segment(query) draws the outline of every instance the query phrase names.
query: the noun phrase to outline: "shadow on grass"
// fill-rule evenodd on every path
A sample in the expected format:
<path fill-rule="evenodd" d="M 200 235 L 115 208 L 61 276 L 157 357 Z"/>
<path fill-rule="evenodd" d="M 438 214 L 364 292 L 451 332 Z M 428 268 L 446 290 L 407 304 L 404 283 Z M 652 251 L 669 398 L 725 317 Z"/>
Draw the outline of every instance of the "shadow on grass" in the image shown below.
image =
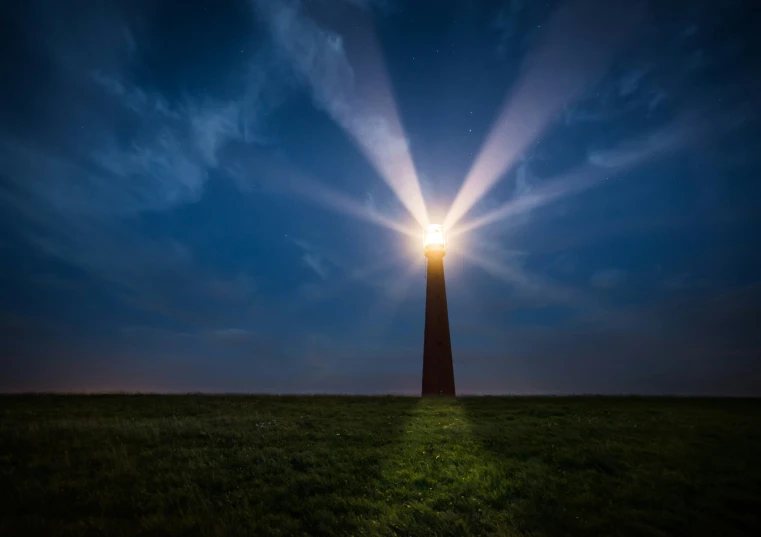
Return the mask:
<path fill-rule="evenodd" d="M 761 503 L 761 468 L 757 454 L 761 452 L 761 438 L 756 427 L 761 409 L 760 401 L 636 398 L 473 398 L 458 398 L 489 471 L 487 491 L 484 495 L 485 508 L 505 515 L 497 517 L 520 533 L 543 535 L 761 535 L 761 521 L 758 514 Z"/>
<path fill-rule="evenodd" d="M 399 437 L 419 400 L 414 398 L 217 396 L 23 396 L 0 400 L 0 534 L 68 532 L 79 535 L 99 531 L 114 535 L 197 533 L 205 534 L 318 535 L 354 534 L 370 520 L 379 518 L 384 505 L 375 500 L 383 463 L 399 451 Z"/>
<path fill-rule="evenodd" d="M 138 535 L 143 534 L 363 535 L 760 535 L 761 494 L 759 401 L 601 398 L 490 398 L 430 399 L 375 397 L 157 396 L 27 396 L 0 398 L 0 534 Z"/>

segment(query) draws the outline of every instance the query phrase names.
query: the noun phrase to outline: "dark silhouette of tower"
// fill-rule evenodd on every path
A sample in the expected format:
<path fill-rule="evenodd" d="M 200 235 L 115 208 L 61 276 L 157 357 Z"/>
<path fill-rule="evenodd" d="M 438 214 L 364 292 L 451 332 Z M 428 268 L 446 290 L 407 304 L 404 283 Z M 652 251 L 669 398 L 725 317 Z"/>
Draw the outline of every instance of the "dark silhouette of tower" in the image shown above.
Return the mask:
<path fill-rule="evenodd" d="M 424 249 L 427 260 L 427 277 L 422 387 L 422 396 L 442 395 L 455 396 L 455 390 L 453 364 L 448 316 L 443 259 L 445 252 L 445 242 L 441 226 L 430 225 L 426 237 Z"/>

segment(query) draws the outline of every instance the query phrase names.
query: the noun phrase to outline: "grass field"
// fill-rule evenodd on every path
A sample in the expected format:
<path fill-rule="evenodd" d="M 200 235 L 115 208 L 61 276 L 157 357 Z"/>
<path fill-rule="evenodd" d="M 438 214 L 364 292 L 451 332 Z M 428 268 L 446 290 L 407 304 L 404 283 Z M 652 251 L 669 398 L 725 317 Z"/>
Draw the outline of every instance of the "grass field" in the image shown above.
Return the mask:
<path fill-rule="evenodd" d="M 460 398 L 455 400 L 378 397 L 173 396 L 38 396 L 0 396 L 0 535 L 64 534 L 79 535 L 568 535 L 761 535 L 761 400 L 603 398 Z"/>

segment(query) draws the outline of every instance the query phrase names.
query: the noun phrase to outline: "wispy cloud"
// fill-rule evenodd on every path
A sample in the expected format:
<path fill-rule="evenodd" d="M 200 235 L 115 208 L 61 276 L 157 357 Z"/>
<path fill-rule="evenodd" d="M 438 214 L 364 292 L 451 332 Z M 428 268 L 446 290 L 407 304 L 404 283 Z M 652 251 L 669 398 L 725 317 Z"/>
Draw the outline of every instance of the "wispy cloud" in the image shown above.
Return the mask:
<path fill-rule="evenodd" d="M 76 20 L 53 5 L 42 16 L 30 2 L 29 11 L 20 10 L 18 24 L 46 28 L 45 38 L 35 42 L 32 58 L 45 57 L 50 71 L 45 87 L 36 88 L 35 109 L 29 113 L 23 129 L 10 121 L 0 127 L 0 207 L 12 220 L 17 231 L 40 252 L 80 268 L 130 307 L 165 315 L 198 326 L 228 322 L 243 310 L 254 289 L 254 278 L 246 272 L 223 276 L 198 267 L 189 245 L 170 237 L 147 237 L 137 224 L 142 214 L 167 212 L 202 199 L 211 171 L 228 167 L 225 150 L 229 143 L 259 143 L 265 116 L 282 101 L 272 96 L 279 83 L 271 78 L 270 63 L 256 50 L 245 59 L 238 80 L 239 91 L 226 98 L 189 94 L 171 98 L 154 87 L 141 86 L 133 75 L 142 49 L 139 35 L 132 31 L 126 13 L 111 7 L 88 12 Z M 218 321 L 208 314 L 212 311 L 220 312 L 228 308 Z"/>
<path fill-rule="evenodd" d="M 415 219 L 423 226 L 427 223 L 426 207 L 409 152 L 408 141 L 402 130 L 385 73 L 385 68 L 379 56 L 379 46 L 369 38 L 373 28 L 367 24 L 363 29 L 364 42 L 356 49 L 364 54 L 363 61 L 364 76 L 359 77 L 348 58 L 344 38 L 338 33 L 321 26 L 308 17 L 297 0 L 274 2 L 263 0 L 251 0 L 256 12 L 264 19 L 279 50 L 299 78 L 307 84 L 318 107 L 325 110 L 350 136 L 360 149 L 375 166 L 380 175 Z M 359 91 L 370 86 L 372 91 Z"/>
<path fill-rule="evenodd" d="M 44 87 L 36 88 L 36 109 L 28 114 L 26 129 L 15 128 L 10 122 L 0 128 L 0 171 L 7 179 L 0 202 L 13 209 L 23 208 L 23 216 L 34 220 L 37 235 L 44 234 L 45 227 L 61 229 L 70 220 L 90 218 L 118 218 L 146 211 L 165 211 L 201 198 L 211 170 L 228 165 L 220 159 L 228 142 L 255 143 L 262 139 L 263 120 L 283 99 L 275 96 L 279 81 L 273 79 L 265 45 L 246 55 L 236 81 L 237 92 L 226 98 L 188 94 L 170 98 L 155 87 L 142 86 L 133 75 L 142 50 L 139 35 L 131 31 L 129 6 L 110 6 L 75 17 L 56 4 L 37 2 L 18 12 L 18 24 L 29 32 L 42 28 L 46 37 L 34 43 L 31 58 L 45 57 L 50 72 Z M 44 220 L 54 221 L 54 226 L 43 226 Z M 39 13 L 40 4 L 46 4 L 45 13 Z"/>
<path fill-rule="evenodd" d="M 328 278 L 330 271 L 327 262 L 317 250 L 315 246 L 307 241 L 297 239 L 292 241 L 295 244 L 302 250 L 301 260 L 303 264 L 324 280 Z"/>
<path fill-rule="evenodd" d="M 326 279 L 328 276 L 328 269 L 322 258 L 312 253 L 306 253 L 302 255 L 302 260 L 304 264 L 315 272 L 319 276 L 323 279 Z"/>

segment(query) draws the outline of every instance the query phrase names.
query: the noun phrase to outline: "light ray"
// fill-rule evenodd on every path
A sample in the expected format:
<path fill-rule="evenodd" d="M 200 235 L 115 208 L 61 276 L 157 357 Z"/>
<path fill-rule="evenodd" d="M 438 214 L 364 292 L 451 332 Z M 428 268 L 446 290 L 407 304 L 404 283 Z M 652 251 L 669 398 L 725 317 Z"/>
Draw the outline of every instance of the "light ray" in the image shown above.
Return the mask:
<path fill-rule="evenodd" d="M 379 261 L 351 271 L 344 278 L 339 281 L 334 281 L 327 285 L 322 285 L 318 287 L 313 287 L 308 296 L 304 297 L 309 301 L 314 302 L 323 301 L 334 297 L 344 290 L 351 284 L 361 282 L 367 283 L 367 280 L 375 276 L 385 270 L 401 263 L 407 257 L 398 256 L 389 258 L 385 257 Z"/>
<path fill-rule="evenodd" d="M 406 224 L 383 214 L 346 194 L 310 177 L 298 168 L 282 159 L 253 153 L 246 155 L 245 168 L 230 170 L 232 174 L 236 176 L 244 188 L 250 188 L 247 184 L 251 179 L 251 173 L 248 169 L 256 170 L 257 174 L 270 178 L 262 182 L 265 189 L 278 194 L 287 193 L 326 209 L 372 223 L 408 236 L 417 239 L 421 233 L 413 226 Z"/>
<path fill-rule="evenodd" d="M 408 141 L 401 123 L 378 38 L 371 21 L 364 15 L 357 20 L 357 30 L 351 33 L 351 52 L 358 57 L 352 62 L 355 77 L 356 102 L 354 107 L 338 107 L 336 117 L 341 125 L 350 133 L 357 146 L 374 166 L 381 177 L 421 227 L 429 225 L 428 213 L 414 165 L 409 150 Z"/>
<path fill-rule="evenodd" d="M 498 259 L 499 255 L 491 257 L 478 254 L 472 249 L 461 244 L 456 247 L 455 254 L 474 264 L 493 276 L 513 286 L 516 291 L 544 299 L 548 301 L 564 301 L 576 299 L 579 295 L 575 291 L 529 276 L 519 268 L 502 262 Z M 500 248 L 492 246 L 493 250 Z"/>
<path fill-rule="evenodd" d="M 458 248 L 457 254 L 486 272 L 512 286 L 517 293 L 517 299 L 529 300 L 526 307 L 539 308 L 554 305 L 560 305 L 588 314 L 607 315 L 607 309 L 601 304 L 599 296 L 591 296 L 579 289 L 560 285 L 554 282 L 525 273 L 520 267 L 510 265 L 499 260 L 509 254 L 497 245 L 487 244 L 493 255 L 481 255 L 468 248 Z"/>
<path fill-rule="evenodd" d="M 535 189 L 530 193 L 509 201 L 496 209 L 484 215 L 458 225 L 449 232 L 449 236 L 454 237 L 480 228 L 493 223 L 511 218 L 518 215 L 528 213 L 563 197 L 582 191 L 608 179 L 613 173 L 612 171 L 589 166 L 585 167 L 553 180 L 548 184 Z"/>
<path fill-rule="evenodd" d="M 290 60 L 298 73 L 309 85 L 316 101 L 349 136 L 352 141 L 373 165 L 380 176 L 421 227 L 428 224 L 428 216 L 418 179 L 408 149 L 408 142 L 403 130 L 392 94 L 385 64 L 375 30 L 368 14 L 358 10 L 349 9 L 335 26 L 327 29 L 310 18 L 300 3 L 261 1 L 255 5 L 264 14 L 277 44 Z"/>
<path fill-rule="evenodd" d="M 732 121 L 709 121 L 705 118 L 698 119 L 692 113 L 684 115 L 681 120 L 647 135 L 621 144 L 615 148 L 590 154 L 589 164 L 547 182 L 527 194 L 511 200 L 486 214 L 460 224 L 448 232 L 448 237 L 454 237 L 521 214 L 526 214 L 536 209 L 568 196 L 573 195 L 594 187 L 625 171 L 665 154 L 679 150 L 708 134 L 709 125 L 713 126 L 715 133 L 723 132 L 732 125 Z"/>
<path fill-rule="evenodd" d="M 361 330 L 367 334 L 368 341 L 377 341 L 386 336 L 391 326 L 397 311 L 406 298 L 415 280 L 415 276 L 419 276 L 421 281 L 424 273 L 424 263 L 423 256 L 417 256 L 412 261 L 402 275 L 394 280 L 384 293 L 382 301 L 376 308 L 368 313 Z"/>
<path fill-rule="evenodd" d="M 600 0 L 574 0 L 561 7 L 551 18 L 544 30 L 540 46 L 527 58 L 523 74 L 503 106 L 502 110 L 444 220 L 445 229 L 452 229 L 461 219 L 498 181 L 509 169 L 516 159 L 542 132 L 566 104 L 579 95 L 582 90 L 601 75 L 614 55 L 626 42 L 640 17 L 638 6 L 632 3 L 608 2 Z"/>
<path fill-rule="evenodd" d="M 292 184 L 297 187 L 292 191 L 298 196 L 315 203 L 325 208 L 342 213 L 355 218 L 377 224 L 387 229 L 415 238 L 419 237 L 419 233 L 414 227 L 406 225 L 380 213 L 376 210 L 338 191 L 318 182 L 311 180 L 302 177 Z"/>

